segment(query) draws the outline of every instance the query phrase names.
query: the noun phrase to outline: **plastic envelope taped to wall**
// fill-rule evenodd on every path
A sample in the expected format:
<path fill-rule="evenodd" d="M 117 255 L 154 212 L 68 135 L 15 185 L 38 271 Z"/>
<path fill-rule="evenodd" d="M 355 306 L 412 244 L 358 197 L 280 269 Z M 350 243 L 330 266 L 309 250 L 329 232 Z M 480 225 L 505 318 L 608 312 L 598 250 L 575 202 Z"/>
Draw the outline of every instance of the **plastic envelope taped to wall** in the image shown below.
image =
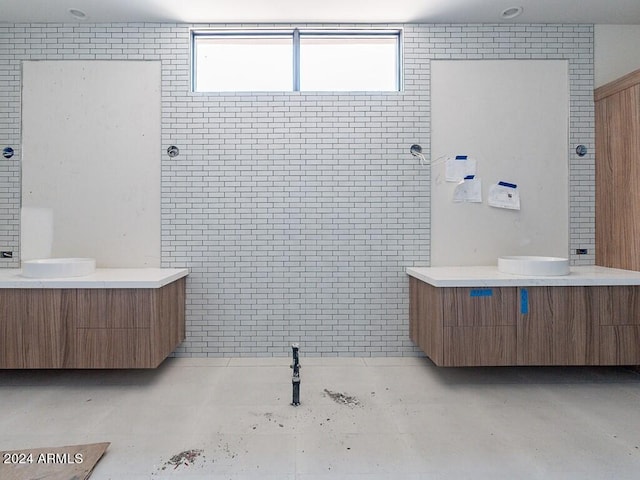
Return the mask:
<path fill-rule="evenodd" d="M 453 195 L 453 202 L 482 203 L 482 197 L 481 180 L 473 175 L 467 175 L 455 188 Z"/>
<path fill-rule="evenodd" d="M 465 155 L 456 155 L 455 157 L 446 159 L 445 170 L 445 178 L 447 182 L 459 182 L 466 178 L 467 176 L 476 174 L 476 160 Z"/>
<path fill-rule="evenodd" d="M 518 189 L 516 184 L 500 181 L 499 183 L 491 186 L 488 198 L 488 204 L 493 207 L 517 210 L 520 210 L 520 202 Z"/>

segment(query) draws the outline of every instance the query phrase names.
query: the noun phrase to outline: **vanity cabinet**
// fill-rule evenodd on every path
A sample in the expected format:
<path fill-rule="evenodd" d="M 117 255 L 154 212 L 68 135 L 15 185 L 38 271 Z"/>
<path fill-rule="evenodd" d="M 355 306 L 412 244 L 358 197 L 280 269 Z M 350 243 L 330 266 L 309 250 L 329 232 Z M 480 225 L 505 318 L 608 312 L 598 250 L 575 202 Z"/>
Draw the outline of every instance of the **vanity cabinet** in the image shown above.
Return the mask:
<path fill-rule="evenodd" d="M 0 368 L 22 369 L 35 368 L 155 368 L 178 346 L 185 336 L 185 281 L 184 276 L 159 288 L 20 288 L 0 289 Z"/>
<path fill-rule="evenodd" d="M 438 366 L 570 365 L 624 365 L 640 363 L 640 286 L 529 286 L 507 287 L 436 287 L 410 276 L 410 339 Z"/>

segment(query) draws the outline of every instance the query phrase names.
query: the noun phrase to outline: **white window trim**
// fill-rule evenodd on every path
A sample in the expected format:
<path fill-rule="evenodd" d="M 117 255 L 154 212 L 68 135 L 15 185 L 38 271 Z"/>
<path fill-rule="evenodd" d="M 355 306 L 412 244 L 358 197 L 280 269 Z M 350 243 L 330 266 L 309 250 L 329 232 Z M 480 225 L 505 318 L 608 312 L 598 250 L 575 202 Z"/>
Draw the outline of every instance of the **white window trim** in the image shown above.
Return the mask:
<path fill-rule="evenodd" d="M 393 93 L 402 92 L 404 88 L 403 67 L 403 28 L 366 28 L 362 29 L 352 28 L 347 29 L 331 28 L 301 28 L 294 27 L 290 28 L 206 29 L 192 29 L 190 34 L 191 56 L 191 92 L 197 94 L 236 93 L 232 92 L 200 91 L 196 90 L 196 38 L 201 37 L 231 37 L 292 36 L 293 76 L 291 90 L 278 90 L 273 92 L 284 93 L 300 92 L 300 37 L 308 35 L 319 36 L 324 35 L 336 37 L 361 36 L 384 37 L 395 37 L 397 41 L 396 66 L 395 65 L 396 85 L 395 90 L 369 90 L 361 92 L 368 93 Z M 328 91 L 303 91 L 302 92 L 319 93 L 344 93 L 349 92 L 344 90 Z M 263 91 L 244 91 L 241 93 L 267 93 Z"/>

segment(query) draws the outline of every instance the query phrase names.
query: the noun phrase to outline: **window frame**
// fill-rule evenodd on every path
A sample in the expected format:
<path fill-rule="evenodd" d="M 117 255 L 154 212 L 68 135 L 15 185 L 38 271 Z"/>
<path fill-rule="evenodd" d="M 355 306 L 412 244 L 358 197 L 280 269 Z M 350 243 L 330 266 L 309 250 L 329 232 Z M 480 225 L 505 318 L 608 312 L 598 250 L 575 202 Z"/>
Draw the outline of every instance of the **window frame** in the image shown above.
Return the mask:
<path fill-rule="evenodd" d="M 355 92 L 372 93 L 396 93 L 404 91 L 403 60 L 403 28 L 368 28 L 364 29 L 314 28 L 294 28 L 229 29 L 192 29 L 190 37 L 191 53 L 191 93 L 199 94 L 244 93 L 248 94 L 269 93 L 314 93 L 323 94 Z M 292 88 L 288 90 L 275 90 L 201 91 L 197 90 L 196 80 L 197 76 L 197 39 L 211 37 L 223 38 L 228 37 L 244 38 L 290 36 L 292 40 L 292 55 L 293 69 Z M 319 37 L 324 36 L 337 38 L 344 37 L 387 37 L 396 39 L 395 90 L 300 90 L 300 40 L 306 36 Z"/>

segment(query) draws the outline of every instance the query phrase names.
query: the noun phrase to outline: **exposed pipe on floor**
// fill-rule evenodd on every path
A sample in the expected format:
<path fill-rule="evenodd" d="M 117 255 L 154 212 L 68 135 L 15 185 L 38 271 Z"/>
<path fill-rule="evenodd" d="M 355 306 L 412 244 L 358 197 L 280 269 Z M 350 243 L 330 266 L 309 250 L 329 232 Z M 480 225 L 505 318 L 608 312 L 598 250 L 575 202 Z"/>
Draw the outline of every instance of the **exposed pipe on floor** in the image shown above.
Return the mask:
<path fill-rule="evenodd" d="M 292 382 L 293 393 L 292 406 L 300 406 L 300 376 L 299 369 L 301 368 L 299 362 L 299 344 L 292 344 L 293 363 L 290 367 L 293 369 Z"/>

